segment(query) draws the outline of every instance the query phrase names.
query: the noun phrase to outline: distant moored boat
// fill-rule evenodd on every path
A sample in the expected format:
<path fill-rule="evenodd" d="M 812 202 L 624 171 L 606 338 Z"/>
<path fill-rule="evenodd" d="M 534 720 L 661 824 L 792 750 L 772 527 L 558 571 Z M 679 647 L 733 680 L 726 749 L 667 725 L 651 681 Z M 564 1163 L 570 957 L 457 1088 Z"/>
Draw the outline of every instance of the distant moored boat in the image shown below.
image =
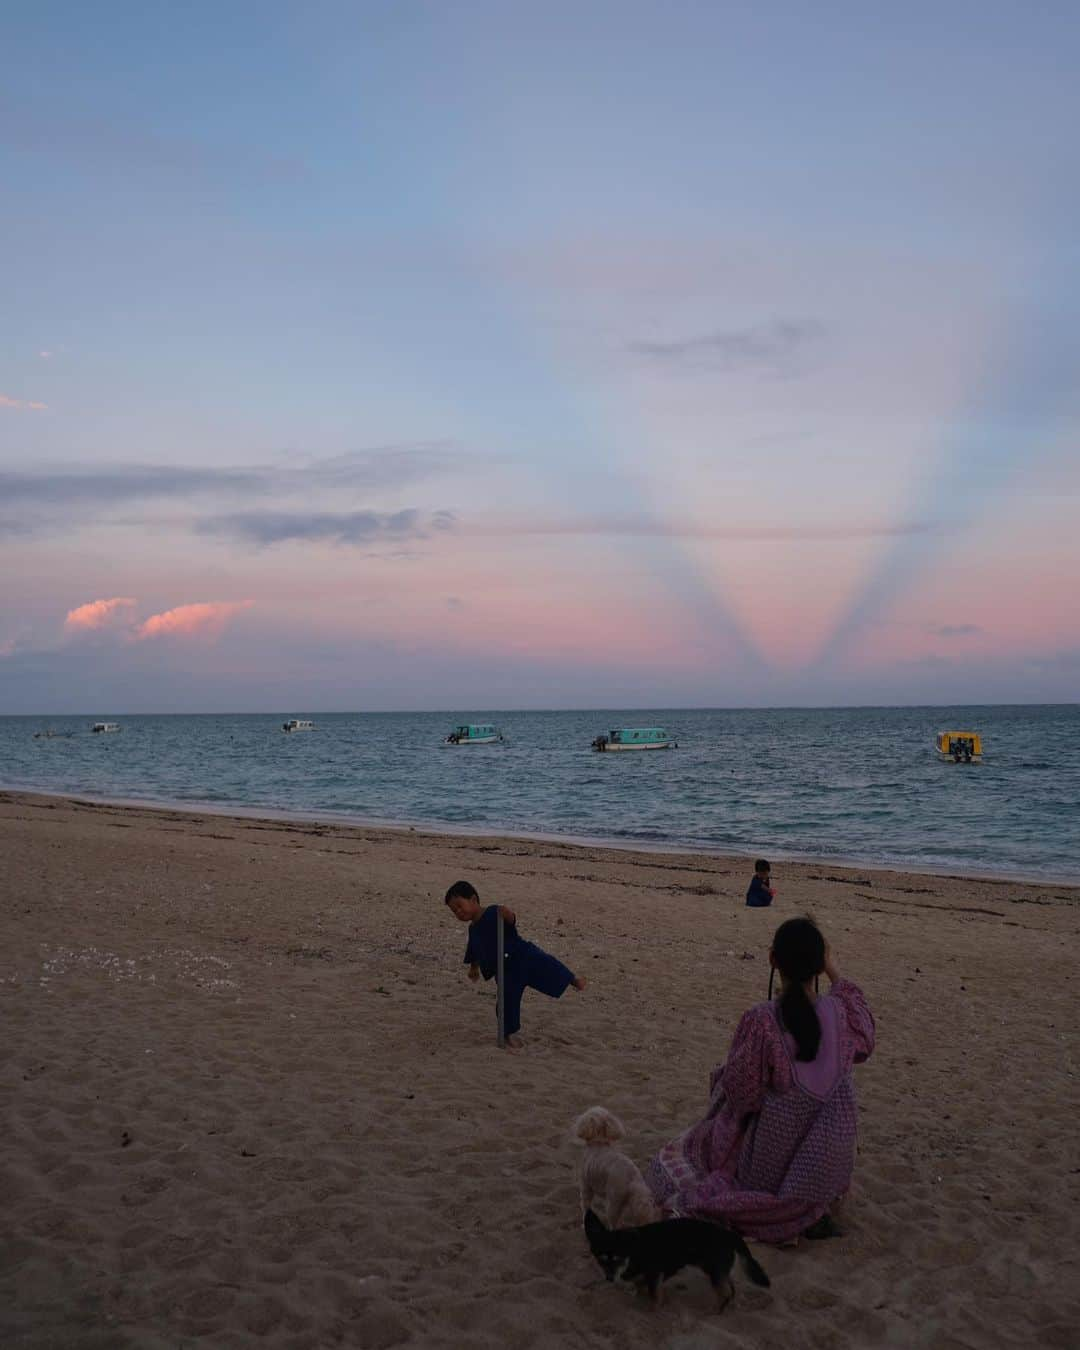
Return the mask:
<path fill-rule="evenodd" d="M 982 756 L 981 739 L 979 733 L 970 731 L 949 731 L 940 733 L 936 736 L 936 748 L 940 759 L 947 762 L 962 763 L 981 762 Z"/>
<path fill-rule="evenodd" d="M 492 724 L 461 724 L 453 729 L 445 738 L 444 743 L 450 745 L 466 745 L 489 744 L 503 740 L 502 734 L 497 727 Z"/>
<path fill-rule="evenodd" d="M 307 731 L 315 730 L 315 724 L 313 720 L 297 719 L 290 719 L 283 722 L 282 727 L 283 732 L 289 733 Z"/>
<path fill-rule="evenodd" d="M 677 743 L 667 730 L 658 727 L 630 728 L 613 728 L 606 734 L 599 735 L 592 741 L 592 748 L 599 752 L 654 750 L 677 748 Z"/>
<path fill-rule="evenodd" d="M 120 725 L 113 722 L 95 722 L 90 728 L 92 733 L 102 734 L 103 733 L 116 733 L 121 731 Z"/>

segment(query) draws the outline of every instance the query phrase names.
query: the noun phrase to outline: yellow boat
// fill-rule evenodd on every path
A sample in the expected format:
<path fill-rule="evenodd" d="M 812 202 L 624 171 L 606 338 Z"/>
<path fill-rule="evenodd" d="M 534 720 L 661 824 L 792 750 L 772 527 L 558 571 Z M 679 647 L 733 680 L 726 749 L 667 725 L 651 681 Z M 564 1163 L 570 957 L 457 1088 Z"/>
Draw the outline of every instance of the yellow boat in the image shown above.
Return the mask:
<path fill-rule="evenodd" d="M 971 731 L 946 731 L 938 734 L 936 738 L 936 746 L 939 758 L 945 761 L 957 763 L 981 762 L 982 756 L 981 739 L 979 733 Z"/>

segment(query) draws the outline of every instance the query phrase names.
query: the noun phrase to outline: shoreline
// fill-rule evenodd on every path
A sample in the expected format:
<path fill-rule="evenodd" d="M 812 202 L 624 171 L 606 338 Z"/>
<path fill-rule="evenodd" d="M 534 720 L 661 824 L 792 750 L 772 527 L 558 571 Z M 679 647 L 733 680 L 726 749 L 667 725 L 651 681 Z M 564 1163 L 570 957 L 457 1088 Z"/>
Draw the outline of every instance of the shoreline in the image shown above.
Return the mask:
<path fill-rule="evenodd" d="M 1080 889 L 1080 878 L 1064 875 L 962 870 L 914 861 L 871 861 L 848 855 L 790 853 L 772 846 L 757 852 L 724 852 L 710 847 L 655 840 L 641 841 L 595 836 L 523 831 L 420 820 L 388 820 L 330 811 L 278 810 L 270 807 L 188 800 L 110 797 L 0 784 L 0 802 L 9 797 L 41 797 L 49 800 L 143 810 L 167 811 L 234 819 L 323 824 L 425 836 L 560 844 L 579 849 L 715 859 L 718 863 L 746 863 L 752 873 L 754 858 L 768 852 L 771 862 L 786 865 L 832 867 L 850 871 L 922 876 L 955 881 L 971 880 L 992 885 L 1024 885 Z"/>

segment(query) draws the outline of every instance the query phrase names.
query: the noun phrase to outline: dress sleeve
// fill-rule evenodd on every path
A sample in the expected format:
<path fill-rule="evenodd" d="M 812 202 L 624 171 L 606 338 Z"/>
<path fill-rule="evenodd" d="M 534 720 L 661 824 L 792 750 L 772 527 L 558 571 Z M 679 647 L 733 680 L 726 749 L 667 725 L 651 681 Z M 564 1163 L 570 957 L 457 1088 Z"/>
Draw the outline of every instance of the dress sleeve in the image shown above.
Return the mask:
<path fill-rule="evenodd" d="M 854 1063 L 860 1063 L 868 1059 L 875 1047 L 875 1022 L 864 995 L 858 985 L 848 979 L 842 979 L 833 984 L 829 992 L 842 1006 L 846 1021 L 849 1035 L 854 1046 Z"/>
<path fill-rule="evenodd" d="M 770 1022 L 775 1026 L 771 1011 L 765 1004 L 746 1011 L 737 1028 L 727 1058 L 713 1073 L 710 1084 L 710 1116 L 724 1108 L 739 1119 L 760 1110 L 766 1091 L 774 1079 L 777 1062 L 777 1037 L 770 1035 Z"/>

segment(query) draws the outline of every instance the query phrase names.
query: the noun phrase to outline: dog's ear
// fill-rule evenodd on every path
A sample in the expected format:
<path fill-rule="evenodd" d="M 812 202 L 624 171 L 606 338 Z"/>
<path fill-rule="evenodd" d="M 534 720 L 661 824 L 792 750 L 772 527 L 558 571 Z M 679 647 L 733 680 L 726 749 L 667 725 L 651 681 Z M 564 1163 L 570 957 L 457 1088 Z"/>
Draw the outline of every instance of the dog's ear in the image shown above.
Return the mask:
<path fill-rule="evenodd" d="M 604 1142 L 613 1144 L 624 1137 L 626 1132 L 622 1122 L 610 1112 L 605 1109 L 601 1108 L 599 1114 L 600 1131 L 598 1135 Z"/>
<path fill-rule="evenodd" d="M 593 1210 L 590 1208 L 586 1210 L 584 1217 L 584 1226 L 587 1233 L 592 1234 L 601 1234 L 607 1231 L 605 1226 Z"/>

